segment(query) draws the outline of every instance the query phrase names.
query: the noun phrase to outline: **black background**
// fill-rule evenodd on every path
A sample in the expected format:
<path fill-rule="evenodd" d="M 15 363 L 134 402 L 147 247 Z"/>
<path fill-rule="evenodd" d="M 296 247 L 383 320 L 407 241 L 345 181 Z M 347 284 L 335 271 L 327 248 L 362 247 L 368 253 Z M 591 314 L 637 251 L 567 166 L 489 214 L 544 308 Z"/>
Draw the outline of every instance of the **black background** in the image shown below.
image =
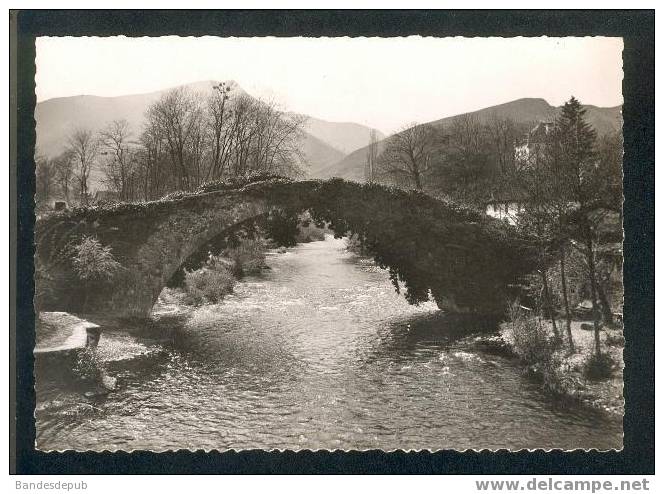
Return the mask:
<path fill-rule="evenodd" d="M 17 85 L 10 90 L 11 114 L 10 136 L 16 138 L 17 152 L 10 160 L 11 200 L 10 234 L 12 304 L 10 346 L 16 365 L 10 368 L 10 415 L 12 472 L 22 474 L 124 474 L 297 473 L 544 474 L 654 474 L 654 11 L 343 11 L 339 10 L 257 11 L 40 11 L 11 12 L 10 25 L 17 37 L 10 39 Z M 418 35 L 445 36 L 615 36 L 624 37 L 624 215 L 625 351 L 625 387 L 624 448 L 621 452 L 574 451 L 468 452 L 443 451 L 439 452 L 283 452 L 249 451 L 217 453 L 192 452 L 44 453 L 35 451 L 33 368 L 34 326 L 33 298 L 34 154 L 35 135 L 34 110 L 35 36 L 123 35 L 134 36 L 184 35 L 253 36 L 397 36 Z"/>

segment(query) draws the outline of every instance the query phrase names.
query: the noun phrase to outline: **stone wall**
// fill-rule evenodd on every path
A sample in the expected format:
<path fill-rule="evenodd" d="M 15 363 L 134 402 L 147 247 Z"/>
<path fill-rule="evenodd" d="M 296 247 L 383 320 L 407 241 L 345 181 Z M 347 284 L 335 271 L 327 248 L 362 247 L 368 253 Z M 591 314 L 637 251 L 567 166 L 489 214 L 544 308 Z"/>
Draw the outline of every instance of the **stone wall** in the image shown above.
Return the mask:
<path fill-rule="evenodd" d="M 509 285 L 532 268 L 527 242 L 517 237 L 514 229 L 507 224 L 487 217 L 483 214 L 432 198 L 421 193 L 403 191 L 373 184 L 360 184 L 340 180 L 291 182 L 263 182 L 248 185 L 241 189 L 206 192 L 142 204 L 123 204 L 107 208 L 88 208 L 53 214 L 37 223 L 36 242 L 39 262 L 51 276 L 62 280 L 56 288 L 59 306 L 49 310 L 83 311 L 81 299 L 86 298 L 85 311 L 110 313 L 117 317 L 144 317 L 148 315 L 161 290 L 179 267 L 211 239 L 240 223 L 265 214 L 273 207 L 293 212 L 310 211 L 315 220 L 328 222 L 339 236 L 351 232 L 361 236 L 379 265 L 389 269 L 393 281 L 400 280 L 407 286 L 405 295 L 412 304 L 422 301 L 432 294 L 442 307 L 452 307 L 461 312 L 484 312 L 502 310 Z M 84 235 L 96 237 L 104 246 L 110 246 L 122 269 L 112 282 L 102 286 L 84 287 L 72 276 L 70 263 L 71 249 Z"/>

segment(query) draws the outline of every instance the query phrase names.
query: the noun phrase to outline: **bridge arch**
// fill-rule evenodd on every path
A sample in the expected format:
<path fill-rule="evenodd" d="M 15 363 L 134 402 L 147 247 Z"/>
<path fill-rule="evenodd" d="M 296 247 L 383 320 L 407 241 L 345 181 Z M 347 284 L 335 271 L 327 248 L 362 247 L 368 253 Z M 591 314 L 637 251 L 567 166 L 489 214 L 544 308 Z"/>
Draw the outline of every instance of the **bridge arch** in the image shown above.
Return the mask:
<path fill-rule="evenodd" d="M 505 297 L 519 277 L 533 269 L 534 257 L 527 239 L 519 237 L 513 227 L 474 211 L 415 192 L 409 192 L 373 184 L 361 184 L 334 179 L 326 181 L 292 181 L 274 180 L 253 183 L 235 190 L 215 190 L 177 196 L 143 204 L 122 204 L 107 208 L 84 208 L 54 214 L 37 222 L 36 237 L 38 264 L 64 281 L 57 289 L 60 294 L 57 310 L 81 313 L 81 286 L 73 281 L 66 260 L 68 247 L 85 235 L 95 236 L 103 245 L 109 246 L 123 268 L 114 281 L 86 302 L 86 311 L 107 313 L 119 317 L 147 317 L 159 294 L 170 278 L 191 255 L 215 237 L 243 222 L 267 214 L 272 208 L 283 208 L 292 211 L 310 211 L 314 219 L 327 222 L 339 237 L 349 232 L 359 234 L 379 265 L 388 269 L 397 290 L 400 283 L 406 287 L 404 294 L 411 304 L 423 301 L 432 294 L 441 308 L 458 311 L 494 312 L 503 310 Z"/>

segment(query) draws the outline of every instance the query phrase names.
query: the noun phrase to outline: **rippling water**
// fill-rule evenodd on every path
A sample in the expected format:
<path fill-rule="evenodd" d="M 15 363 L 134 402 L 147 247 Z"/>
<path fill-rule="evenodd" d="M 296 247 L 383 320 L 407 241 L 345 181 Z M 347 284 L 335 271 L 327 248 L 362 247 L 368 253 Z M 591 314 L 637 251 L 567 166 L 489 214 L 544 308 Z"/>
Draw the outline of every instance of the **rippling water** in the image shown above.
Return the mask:
<path fill-rule="evenodd" d="M 187 318 L 166 318 L 141 336 L 118 331 L 104 334 L 98 350 L 110 374 L 118 378 L 119 390 L 103 397 L 85 398 L 82 385 L 64 361 L 37 361 L 37 446 L 41 449 L 115 450 L 150 449 L 323 449 L 560 448 L 620 448 L 623 440 L 621 422 L 589 409 L 562 407 L 541 392 L 514 361 L 481 352 L 473 342 L 473 328 L 455 326 L 430 303 L 414 308 L 395 292 L 386 274 L 365 260 L 344 251 L 342 241 L 331 239 L 298 246 L 283 254 L 271 254 L 268 259 L 271 270 L 244 280 L 222 304 L 200 308 Z M 175 335 L 158 339 L 160 332 Z"/>

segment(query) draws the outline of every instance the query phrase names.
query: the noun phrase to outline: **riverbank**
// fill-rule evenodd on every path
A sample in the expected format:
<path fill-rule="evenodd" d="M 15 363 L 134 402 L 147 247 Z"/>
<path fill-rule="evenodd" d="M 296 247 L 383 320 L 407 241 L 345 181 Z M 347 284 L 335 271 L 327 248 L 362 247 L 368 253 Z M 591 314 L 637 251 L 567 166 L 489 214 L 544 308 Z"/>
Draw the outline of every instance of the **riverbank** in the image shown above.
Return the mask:
<path fill-rule="evenodd" d="M 623 353 L 624 342 L 622 329 L 603 329 L 600 333 L 602 352 L 608 355 L 615 365 L 607 378 L 590 378 L 586 372 L 586 364 L 594 353 L 594 332 L 582 327 L 592 327 L 592 321 L 572 321 L 572 334 L 576 352 L 570 353 L 566 347 L 555 350 L 546 363 L 523 361 L 527 372 L 540 381 L 546 390 L 563 398 L 573 400 L 620 417 L 624 414 L 623 379 L 624 368 Z M 509 323 L 502 323 L 498 342 L 493 340 L 493 346 L 503 345 L 504 349 L 518 358 L 518 353 L 511 342 Z M 550 323 L 546 329 L 552 334 Z"/>
<path fill-rule="evenodd" d="M 88 336 L 87 329 L 98 328 L 99 326 L 87 320 L 65 312 L 41 312 L 37 318 L 34 354 L 42 353 L 67 351 L 86 347 Z"/>
<path fill-rule="evenodd" d="M 432 302 L 413 307 L 393 289 L 388 273 L 346 250 L 345 241 L 328 237 L 323 241 L 298 245 L 282 253 L 268 252 L 269 269 L 242 278 L 223 302 L 178 308 L 177 299 L 161 298 L 150 319 L 123 322 L 103 319 L 100 314 L 76 314 L 103 327 L 103 335 L 96 351 L 107 374 L 118 379 L 115 391 L 105 394 L 73 372 L 69 361 L 57 361 L 36 372 L 36 443 L 39 450 L 100 450 L 257 449 L 326 450 L 403 449 L 557 449 L 596 448 L 601 451 L 622 448 L 622 423 L 618 417 L 605 418 L 591 407 L 560 407 L 560 400 L 543 392 L 536 380 L 524 379 L 523 366 L 515 360 L 492 355 L 474 344 L 480 334 L 495 334 L 496 325 L 478 325 L 469 318 L 442 314 Z"/>

